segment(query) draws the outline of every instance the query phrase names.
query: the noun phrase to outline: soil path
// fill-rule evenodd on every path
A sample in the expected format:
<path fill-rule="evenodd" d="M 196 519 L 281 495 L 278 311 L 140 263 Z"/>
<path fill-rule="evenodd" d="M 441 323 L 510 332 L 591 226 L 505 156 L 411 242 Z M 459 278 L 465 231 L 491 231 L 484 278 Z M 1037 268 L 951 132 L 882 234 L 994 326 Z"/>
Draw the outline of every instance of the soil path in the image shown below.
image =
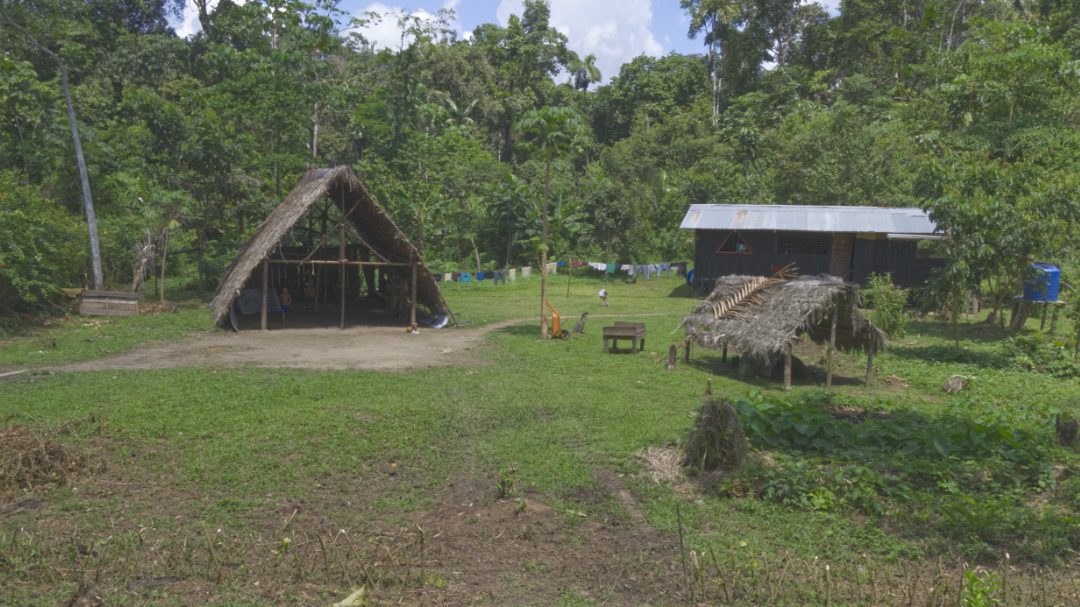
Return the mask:
<path fill-rule="evenodd" d="M 178 341 L 144 346 L 120 355 L 57 367 L 53 371 L 94 371 L 120 369 L 153 369 L 187 367 L 225 368 L 246 367 L 324 369 L 338 370 L 355 369 L 387 371 L 479 363 L 474 351 L 489 333 L 524 321 L 517 319 L 497 323 L 474 329 L 421 329 L 419 334 L 411 334 L 398 327 L 368 327 L 312 329 L 288 329 L 267 331 L 217 332 L 186 338 Z"/>
<path fill-rule="evenodd" d="M 530 318 L 507 320 L 472 329 L 421 329 L 420 334 L 411 334 L 398 327 L 355 327 L 342 330 L 338 328 L 259 330 L 202 334 L 172 342 L 143 346 L 119 355 L 45 369 L 53 371 L 95 371 L 121 369 L 210 368 L 259 367 L 344 370 L 349 369 L 390 371 L 481 363 L 476 351 L 490 332 L 534 320 Z M 622 318 L 657 316 L 648 314 L 618 315 Z M 598 319 L 616 315 L 594 315 Z"/>

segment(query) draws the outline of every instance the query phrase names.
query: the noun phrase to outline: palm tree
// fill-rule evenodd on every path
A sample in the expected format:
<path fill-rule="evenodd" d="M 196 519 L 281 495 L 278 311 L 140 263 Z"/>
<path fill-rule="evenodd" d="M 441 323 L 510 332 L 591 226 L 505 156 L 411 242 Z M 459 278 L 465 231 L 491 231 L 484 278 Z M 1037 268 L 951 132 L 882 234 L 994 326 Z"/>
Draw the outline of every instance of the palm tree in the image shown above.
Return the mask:
<path fill-rule="evenodd" d="M 549 197 L 552 165 L 557 158 L 568 152 L 584 129 L 581 117 L 574 110 L 564 107 L 545 107 L 527 112 L 516 125 L 520 138 L 544 163 L 544 189 L 541 219 L 542 224 L 540 254 L 541 291 L 540 296 L 540 322 L 541 340 L 548 337 L 547 318 L 545 308 L 547 283 L 546 274 L 549 237 Z"/>
<path fill-rule="evenodd" d="M 596 61 L 595 54 L 590 53 L 583 59 L 575 59 L 571 61 L 568 67 L 572 77 L 573 87 L 577 90 L 586 91 L 591 84 L 599 82 L 602 77 L 601 70 L 595 65 Z"/>

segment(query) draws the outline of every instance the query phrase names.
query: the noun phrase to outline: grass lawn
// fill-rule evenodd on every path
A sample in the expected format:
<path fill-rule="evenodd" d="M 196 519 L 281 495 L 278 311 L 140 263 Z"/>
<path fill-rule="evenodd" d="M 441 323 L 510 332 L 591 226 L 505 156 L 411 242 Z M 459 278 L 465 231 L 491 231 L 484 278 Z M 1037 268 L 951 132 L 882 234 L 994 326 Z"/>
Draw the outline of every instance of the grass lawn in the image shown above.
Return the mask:
<path fill-rule="evenodd" d="M 571 328 L 582 311 L 591 313 L 585 335 L 562 341 L 538 341 L 535 320 L 492 331 L 482 351 L 483 364 L 395 373 L 233 369 L 27 373 L 0 384 L 0 605 L 216 605 L 330 604 L 365 585 L 371 604 L 527 605 L 958 605 L 1079 605 L 1076 565 L 1080 544 L 1080 464 L 1074 451 L 1055 444 L 1055 415 L 1080 415 L 1080 384 L 1064 363 L 1042 364 L 1054 345 L 1013 339 L 980 324 L 962 323 L 959 347 L 946 326 L 920 321 L 875 360 L 875 383 L 861 386 L 865 357 L 841 355 L 836 389 L 825 394 L 816 346 L 796 350 L 811 372 L 788 393 L 765 377 L 742 378 L 715 352 L 696 350 L 691 362 L 666 371 L 667 348 L 680 340 L 672 331 L 695 301 L 678 278 L 623 283 L 574 278 L 568 295 L 565 275 L 552 280 L 550 298 Z M 206 329 L 208 312 L 194 304 L 178 313 L 93 323 L 78 318 L 0 343 L 0 368 L 33 367 L 92 358 Z M 653 477 L 686 437 L 711 381 L 713 396 L 735 402 L 755 455 L 743 471 L 722 477 L 684 476 L 658 482 Z M 460 324 L 471 327 L 538 315 L 538 279 L 507 285 L 445 285 L 444 292 Z M 644 353 L 601 354 L 599 332 L 607 317 L 646 322 L 649 344 Z M 946 395 L 940 387 L 953 374 L 971 378 L 967 390 Z M 601 308 L 596 293 L 604 285 L 611 307 Z"/>

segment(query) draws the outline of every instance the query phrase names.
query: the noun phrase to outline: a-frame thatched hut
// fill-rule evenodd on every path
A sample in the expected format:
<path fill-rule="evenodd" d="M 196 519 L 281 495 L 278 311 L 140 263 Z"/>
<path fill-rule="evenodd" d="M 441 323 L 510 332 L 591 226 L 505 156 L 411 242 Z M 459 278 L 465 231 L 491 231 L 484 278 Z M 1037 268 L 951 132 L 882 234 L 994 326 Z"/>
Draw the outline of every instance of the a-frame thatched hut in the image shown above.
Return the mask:
<path fill-rule="evenodd" d="M 832 385 L 832 352 L 835 347 L 847 351 L 865 351 L 868 355 L 867 378 L 869 383 L 873 354 L 883 350 L 886 344 L 886 335 L 859 311 L 859 286 L 828 275 L 788 279 L 776 277 L 730 275 L 718 278 L 711 294 L 682 320 L 689 340 L 704 347 L 729 349 L 751 358 L 771 360 L 778 356 L 785 357 L 785 387 L 790 386 L 792 345 L 803 333 L 818 344 L 829 344 L 827 384 Z"/>
<path fill-rule="evenodd" d="M 293 284 L 300 277 L 309 297 L 313 291 L 313 307 L 337 308 L 342 329 L 346 323 L 347 297 L 358 297 L 359 284 L 364 283 L 369 295 L 386 299 L 390 311 L 415 325 L 418 303 L 434 315 L 448 315 L 449 311 L 433 275 L 424 264 L 419 252 L 370 194 L 348 166 L 309 170 L 281 204 L 274 209 L 226 270 L 211 304 L 214 324 L 220 326 L 230 323 L 235 327 L 235 308 L 242 293 L 261 297 L 261 327 L 266 329 L 268 301 L 276 302 L 283 275 Z M 321 212 L 305 226 L 301 220 L 312 210 Z M 277 270 L 275 281 L 270 280 L 271 270 Z M 288 235 L 292 243 L 282 243 Z"/>

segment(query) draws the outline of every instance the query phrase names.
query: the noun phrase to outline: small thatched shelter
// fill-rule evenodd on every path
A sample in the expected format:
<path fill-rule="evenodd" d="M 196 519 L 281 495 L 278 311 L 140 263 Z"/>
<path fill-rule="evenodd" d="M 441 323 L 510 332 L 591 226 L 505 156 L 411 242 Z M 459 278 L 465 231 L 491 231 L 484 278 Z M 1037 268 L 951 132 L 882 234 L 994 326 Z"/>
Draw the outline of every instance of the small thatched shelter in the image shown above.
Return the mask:
<path fill-rule="evenodd" d="M 712 293 L 682 320 L 688 339 L 704 347 L 729 349 L 754 358 L 770 360 L 778 356 L 786 356 L 785 384 L 790 385 L 790 366 L 791 346 L 801 334 L 807 334 L 814 342 L 830 345 L 828 381 L 831 385 L 831 355 L 833 346 L 848 351 L 866 351 L 869 357 L 885 348 L 886 342 L 884 333 L 863 316 L 859 309 L 859 286 L 828 275 L 809 276 L 792 279 L 730 275 L 718 278 Z"/>
<path fill-rule="evenodd" d="M 370 194 L 348 166 L 309 170 L 281 204 L 274 209 L 226 270 L 211 304 L 214 324 L 225 325 L 243 288 L 259 284 L 257 272 L 261 269 L 262 327 L 266 328 L 266 314 L 268 294 L 276 301 L 276 285 L 267 281 L 271 268 L 296 271 L 308 268 L 311 275 L 323 279 L 323 301 L 328 305 L 325 283 L 333 286 L 333 299 L 340 298 L 341 327 L 345 326 L 347 292 L 366 276 L 372 292 L 392 281 L 402 296 L 390 299 L 404 318 L 406 310 L 411 312 L 410 322 L 416 324 L 416 304 L 424 305 L 432 314 L 443 315 L 450 313 L 434 277 L 423 263 L 419 252 Z M 321 213 L 321 226 L 318 218 L 308 222 L 306 232 L 307 246 L 284 247 L 282 241 L 293 230 L 302 228 L 301 221 L 312 209 Z M 315 294 L 315 307 L 319 305 L 319 293 Z"/>

